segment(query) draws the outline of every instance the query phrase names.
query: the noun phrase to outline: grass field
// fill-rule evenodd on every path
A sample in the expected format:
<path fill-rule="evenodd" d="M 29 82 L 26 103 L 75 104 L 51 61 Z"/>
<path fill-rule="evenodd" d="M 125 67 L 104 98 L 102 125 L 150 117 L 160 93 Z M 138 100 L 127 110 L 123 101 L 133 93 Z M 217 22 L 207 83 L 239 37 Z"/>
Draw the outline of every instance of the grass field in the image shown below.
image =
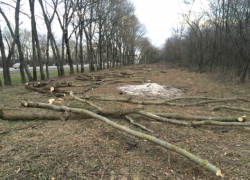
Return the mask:
<path fill-rule="evenodd" d="M 21 82 L 21 78 L 20 71 L 13 71 L 15 72 L 11 72 L 11 76 L 12 84 L 15 85 L 20 84 Z M 57 69 L 50 69 L 49 72 L 49 77 L 52 78 L 57 77 L 58 75 Z M 3 74 L 4 73 L 0 72 L 0 79 L 2 83 L 3 85 L 4 83 L 4 79 Z M 70 69 L 68 68 L 64 68 L 65 74 L 65 75 L 69 75 L 70 71 Z M 38 80 L 40 80 L 41 77 L 40 72 L 41 71 L 37 71 Z M 28 81 L 28 78 L 26 73 L 25 72 L 26 81 Z M 87 72 L 90 70 L 87 68 L 83 69 Z M 77 73 L 76 68 L 74 68 L 74 73 Z M 30 72 L 32 75 L 33 77 L 33 73 L 31 70 Z M 46 73 L 44 70 L 45 75 L 46 77 Z"/>
<path fill-rule="evenodd" d="M 65 82 L 72 83 L 77 86 L 62 87 L 58 90 L 72 91 L 80 100 L 83 96 L 90 97 L 89 101 L 85 103 L 72 98 L 68 95 L 59 98 L 50 93 L 46 94 L 26 89 L 23 85 L 6 86 L 0 87 L 0 179 L 36 180 L 40 179 L 55 180 L 101 180 L 119 179 L 128 180 L 152 180 L 156 179 L 167 180 L 220 180 L 223 179 L 202 168 L 208 162 L 222 170 L 225 180 L 245 180 L 250 179 L 250 134 L 249 111 L 238 111 L 226 109 L 211 111 L 212 107 L 223 105 L 240 108 L 246 110 L 250 109 L 250 84 L 237 84 L 230 81 L 217 80 L 206 74 L 195 73 L 184 69 L 172 68 L 171 64 L 157 63 L 154 64 L 127 66 L 110 70 L 106 69 L 101 71 L 92 72 L 93 77 L 105 74 L 113 76 L 126 72 L 137 76 L 129 77 L 120 77 L 110 78 L 110 83 L 106 84 L 108 77 L 102 82 L 76 80 L 77 74 L 58 78 L 54 78 L 58 84 Z M 155 113 L 168 113 L 185 115 L 206 116 L 209 121 L 211 117 L 238 117 L 247 116 L 247 121 L 241 126 L 222 126 L 205 124 L 206 120 L 203 121 L 204 125 L 194 126 L 190 124 L 196 121 L 193 117 L 188 120 L 174 118 L 170 121 L 190 122 L 188 126 L 172 123 L 168 120 L 163 122 L 134 113 L 129 115 L 134 121 L 153 131 L 147 132 L 132 124 L 121 115 L 102 115 L 116 123 L 139 132 L 146 133 L 176 146 L 170 150 L 149 142 L 152 140 L 144 140 L 121 131 L 121 125 L 117 130 L 99 118 L 75 117 L 68 112 L 61 112 L 46 108 L 29 107 L 20 105 L 22 101 L 31 101 L 35 103 L 48 103 L 50 99 L 54 99 L 53 105 L 62 106 L 95 112 L 99 111 L 90 104 L 98 106 L 109 112 L 116 111 L 125 108 L 132 108 L 138 106 L 127 101 L 125 102 L 115 101 L 118 98 L 141 101 L 163 101 L 178 97 L 172 90 L 170 98 L 165 98 L 156 93 L 153 97 L 123 93 L 117 88 L 124 85 L 136 85 L 129 82 L 134 78 L 142 78 L 162 86 L 168 91 L 177 88 L 183 92 L 182 96 L 190 98 L 180 99 L 168 104 L 154 104 L 140 103 L 145 107 L 143 111 Z M 202 167 L 177 153 L 177 146 L 205 160 Z M 196 97 L 223 99 L 216 101 L 205 101 Z M 112 98 L 114 101 L 102 101 L 95 97 Z M 58 120 L 48 120 L 48 114 L 57 116 Z M 49 76 L 57 76 L 56 69 Z M 69 74 L 69 70 L 65 69 L 65 74 Z M 128 82 L 120 82 L 115 80 L 123 80 Z M 224 98 L 232 100 L 224 102 Z M 87 88 L 90 84 L 94 88 Z M 48 80 L 44 82 L 55 83 Z M 17 77 L 21 76 L 16 72 Z M 19 115 L 13 116 L 16 112 Z M 147 71 L 150 67 L 151 71 Z"/>

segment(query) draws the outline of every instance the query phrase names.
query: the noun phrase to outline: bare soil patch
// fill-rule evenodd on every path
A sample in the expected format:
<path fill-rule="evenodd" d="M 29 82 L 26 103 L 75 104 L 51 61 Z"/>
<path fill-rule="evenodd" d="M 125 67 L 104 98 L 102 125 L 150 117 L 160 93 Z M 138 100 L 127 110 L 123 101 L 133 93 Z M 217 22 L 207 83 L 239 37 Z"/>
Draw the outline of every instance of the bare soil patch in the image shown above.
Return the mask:
<path fill-rule="evenodd" d="M 115 129 L 95 119 L 69 120 L 64 120 L 49 121 L 45 119 L 32 121 L 12 121 L 0 120 L 0 132 L 11 131 L 6 134 L 0 134 L 0 179 L 70 179 L 74 180 L 87 179 L 130 179 L 135 180 L 150 179 L 221 179 L 206 170 L 173 152 L 144 140 L 142 140 Z M 150 134 L 158 138 L 176 145 L 208 161 L 221 169 L 227 180 L 250 179 L 249 171 L 250 165 L 250 127 L 236 127 L 202 126 L 195 128 L 157 122 L 139 115 L 130 115 L 134 120 L 152 130 Z M 216 82 L 205 74 L 199 74 L 179 69 L 169 69 L 167 64 L 155 64 L 151 65 L 138 65 L 125 68 L 132 72 L 139 71 L 135 69 L 151 68 L 151 71 L 143 71 L 145 80 L 167 87 L 177 88 L 183 92 L 183 96 L 200 96 L 224 98 L 240 97 L 250 100 L 250 90 L 249 85 L 236 85 L 230 82 Z M 22 86 L 0 87 L 0 106 L 25 111 L 48 111 L 43 109 L 25 108 L 20 105 L 22 100 L 48 103 L 49 98 L 54 98 L 57 104 L 62 104 L 67 106 L 94 110 L 87 105 L 73 100 L 68 96 L 64 97 L 62 101 L 55 97 L 27 90 Z M 218 105 L 226 105 L 250 109 L 250 102 L 238 101 L 230 101 L 206 104 L 198 106 L 190 106 L 144 105 L 146 110 L 150 112 L 162 112 L 179 113 L 191 115 L 212 116 L 237 116 L 250 115 L 247 113 L 226 110 L 208 111 L 212 107 Z M 116 88 L 125 85 L 140 85 L 136 83 L 125 83 L 109 84 L 105 86 L 88 91 L 85 95 L 111 96 L 118 97 L 131 97 Z M 102 101 L 93 100 L 92 102 L 102 107 L 113 109 L 123 107 L 129 107 L 134 105 L 122 102 Z M 111 116 L 110 119 L 132 129 L 143 132 L 144 131 L 132 125 L 124 119 L 118 116 Z M 60 78 L 53 78 L 57 81 L 63 80 L 81 85 L 89 82 L 75 80 L 76 75 Z M 83 87 L 68 87 L 64 89 L 76 92 L 83 90 Z M 143 100 L 152 99 L 152 97 L 147 98 L 143 96 L 133 96 L 133 99 Z M 109 69 L 92 73 L 93 74 L 110 73 Z M 181 103 L 197 102 L 193 100 L 182 100 Z M 125 70 L 117 68 L 115 72 L 121 72 Z M 134 142 L 136 146 L 127 143 Z"/>

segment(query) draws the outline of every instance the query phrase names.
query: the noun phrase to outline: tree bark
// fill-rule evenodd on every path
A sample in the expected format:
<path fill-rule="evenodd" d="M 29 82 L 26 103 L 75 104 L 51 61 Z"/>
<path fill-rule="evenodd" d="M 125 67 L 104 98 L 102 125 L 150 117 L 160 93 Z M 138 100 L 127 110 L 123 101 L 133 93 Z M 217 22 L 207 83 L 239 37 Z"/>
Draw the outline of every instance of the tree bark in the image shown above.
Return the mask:
<path fill-rule="evenodd" d="M 6 70 L 9 69 L 9 68 L 6 63 L 7 59 L 6 60 L 5 49 L 3 41 L 1 27 L 0 28 L 0 47 L 2 58 L 3 73 L 4 79 L 4 84 L 7 85 L 11 85 L 11 79 L 8 77 L 11 77 L 7 74 L 10 73 Z"/>
<path fill-rule="evenodd" d="M 226 106 L 222 105 L 217 106 L 213 107 L 209 110 L 214 111 L 220 109 L 226 109 L 240 111 L 246 112 L 250 112 L 250 109 L 241 108 L 235 107 Z"/>
<path fill-rule="evenodd" d="M 43 66 L 41 54 L 40 44 L 39 43 L 37 31 L 36 27 L 35 14 L 34 10 L 35 10 L 34 8 L 35 0 L 29 0 L 31 15 L 32 32 L 32 38 L 34 38 L 35 42 L 36 50 L 37 48 L 37 53 L 38 61 L 40 66 L 40 70 L 41 80 L 44 80 L 45 78 L 44 72 L 43 70 Z M 33 52 L 34 54 L 34 51 Z"/>
<path fill-rule="evenodd" d="M 85 114 L 79 115 L 73 113 L 63 112 L 47 111 L 49 110 L 39 111 L 34 112 L 32 111 L 25 111 L 21 109 L 11 109 L 1 108 L 0 111 L 0 119 L 12 121 L 25 120 L 25 121 L 28 120 L 80 120 L 88 118 L 92 118 L 90 117 L 92 116 L 84 115 Z"/>
<path fill-rule="evenodd" d="M 48 17 L 45 12 L 45 11 L 42 0 L 39 0 L 40 5 L 42 10 L 45 22 L 47 29 L 48 34 L 50 41 L 52 49 L 53 55 L 56 61 L 56 64 L 58 72 L 58 76 L 64 76 L 65 74 L 64 75 L 64 70 L 62 60 L 61 60 L 59 51 L 54 37 L 52 33 L 51 26 L 52 21 L 54 17 L 57 7 L 57 0 L 56 0 L 55 4 L 55 8 L 53 14 L 50 19 Z"/>
<path fill-rule="evenodd" d="M 170 113 L 151 113 L 154 114 L 158 116 L 169 118 L 179 119 L 186 120 L 195 120 L 199 121 L 208 120 L 216 121 L 233 122 L 242 122 L 246 121 L 246 117 L 245 116 L 243 117 L 214 117 L 198 116 L 186 115 L 182 114 Z"/>
<path fill-rule="evenodd" d="M 20 61 L 20 67 L 21 79 L 22 83 L 26 83 L 25 75 L 24 72 L 24 68 L 26 72 L 28 77 L 29 81 L 32 81 L 32 77 L 26 65 L 24 58 L 23 52 L 20 41 L 19 28 L 19 18 L 20 4 L 20 0 L 18 0 L 16 1 L 15 18 L 15 39 L 18 49 Z"/>

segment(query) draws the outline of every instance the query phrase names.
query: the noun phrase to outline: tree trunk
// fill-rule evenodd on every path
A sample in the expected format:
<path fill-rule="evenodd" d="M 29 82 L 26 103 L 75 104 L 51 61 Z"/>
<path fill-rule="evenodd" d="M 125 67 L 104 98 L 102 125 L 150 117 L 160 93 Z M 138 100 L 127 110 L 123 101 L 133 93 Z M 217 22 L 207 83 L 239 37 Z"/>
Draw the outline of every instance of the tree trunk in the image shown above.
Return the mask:
<path fill-rule="evenodd" d="M 75 31 L 76 44 L 75 49 L 75 61 L 77 69 L 77 73 L 79 73 L 78 62 L 78 36 L 80 35 L 77 35 L 77 31 Z"/>
<path fill-rule="evenodd" d="M 49 37 L 49 33 L 47 30 L 47 40 L 46 44 L 47 42 L 46 47 L 46 78 L 49 79 L 49 71 L 48 67 L 49 63 L 49 44 L 50 40 Z"/>
<path fill-rule="evenodd" d="M 34 33 L 32 30 L 32 55 L 33 59 L 32 57 L 33 67 L 33 80 L 36 81 L 37 81 L 37 74 L 36 67 L 37 55 L 35 45 L 35 40 Z M 34 23 L 32 22 L 31 22 L 32 24 Z"/>
<path fill-rule="evenodd" d="M 65 32 L 64 39 L 65 37 L 66 50 L 69 64 L 70 68 L 70 74 L 74 74 L 73 63 L 71 56 L 69 42 L 68 34 L 68 30 L 66 26 Z"/>
<path fill-rule="evenodd" d="M 24 71 L 24 67 L 25 69 L 29 79 L 29 81 L 32 81 L 32 78 L 27 68 L 25 68 L 26 64 L 25 64 L 23 52 L 22 50 L 20 41 L 19 36 L 19 18 L 20 4 L 20 0 L 18 0 L 16 1 L 15 18 L 15 39 L 18 49 L 20 61 L 20 67 L 21 81 L 22 83 L 26 83 L 26 81 Z"/>
<path fill-rule="evenodd" d="M 83 47 L 82 43 L 83 37 L 83 31 L 81 25 L 79 27 L 80 43 L 79 41 L 80 45 L 79 49 L 80 47 L 80 52 L 79 56 L 81 65 L 81 73 L 84 73 L 84 68 L 83 53 Z"/>
<path fill-rule="evenodd" d="M 7 85 L 11 85 L 11 82 L 9 78 L 7 70 L 9 67 L 7 67 L 6 60 L 5 50 L 2 36 L 1 27 L 0 28 L 0 46 L 2 58 L 3 73 L 4 79 L 4 84 Z"/>
<path fill-rule="evenodd" d="M 36 26 L 35 16 L 34 7 L 35 0 L 29 0 L 31 15 L 32 32 L 32 38 L 36 39 L 35 40 L 35 43 L 37 51 L 37 55 L 39 64 L 40 66 L 40 70 L 41 80 L 44 80 L 45 78 L 44 72 L 43 70 L 43 66 L 41 54 L 40 44 L 39 43 L 37 31 Z"/>
<path fill-rule="evenodd" d="M 250 60 L 248 60 L 246 64 L 243 68 L 243 70 L 240 76 L 240 82 L 243 83 L 244 83 L 246 78 L 248 67 L 249 69 Z"/>
<path fill-rule="evenodd" d="M 109 69 L 110 65 L 110 59 L 109 61 L 110 56 L 109 58 L 110 54 L 110 49 L 108 44 L 107 46 L 107 53 L 106 51 L 107 55 L 107 69 Z"/>
<path fill-rule="evenodd" d="M 46 15 L 42 0 L 39 0 L 40 5 L 42 10 L 45 22 L 47 28 L 48 34 L 50 41 L 50 42 L 52 49 L 53 55 L 56 61 L 57 68 L 58 72 L 58 76 L 63 76 L 64 74 L 64 70 L 62 60 L 61 60 L 59 51 L 54 37 L 52 33 L 51 27 L 51 23 L 54 17 L 54 16 L 56 9 L 55 7 L 54 12 L 50 20 L 49 20 L 47 15 Z"/>

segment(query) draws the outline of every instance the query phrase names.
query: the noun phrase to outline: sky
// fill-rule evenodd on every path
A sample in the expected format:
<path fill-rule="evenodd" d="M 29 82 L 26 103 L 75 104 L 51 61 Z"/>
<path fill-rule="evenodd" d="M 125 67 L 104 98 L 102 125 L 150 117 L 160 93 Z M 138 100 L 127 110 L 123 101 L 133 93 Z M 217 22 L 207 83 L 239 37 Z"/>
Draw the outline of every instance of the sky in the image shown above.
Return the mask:
<path fill-rule="evenodd" d="M 182 3 L 181 4 L 182 0 L 131 0 L 134 4 L 136 8 L 136 12 L 135 13 L 142 24 L 144 24 L 147 30 L 147 36 L 151 41 L 152 44 L 157 46 L 159 47 L 164 44 L 165 40 L 170 37 L 172 33 L 171 29 L 177 27 L 177 22 L 180 22 L 182 18 L 181 19 L 181 14 L 187 10 L 187 6 Z M 197 11 L 195 12 L 201 11 L 201 7 L 205 8 L 204 2 L 206 1 L 202 0 L 196 0 L 196 1 L 193 7 L 192 11 Z"/>
<path fill-rule="evenodd" d="M 135 13 L 142 24 L 146 27 L 147 31 L 147 35 L 151 41 L 153 45 L 155 45 L 159 47 L 163 44 L 167 38 L 171 36 L 171 30 L 177 22 L 180 17 L 177 13 L 181 13 L 181 9 L 179 5 L 177 0 L 131 0 L 134 4 L 136 8 L 136 12 Z"/>

